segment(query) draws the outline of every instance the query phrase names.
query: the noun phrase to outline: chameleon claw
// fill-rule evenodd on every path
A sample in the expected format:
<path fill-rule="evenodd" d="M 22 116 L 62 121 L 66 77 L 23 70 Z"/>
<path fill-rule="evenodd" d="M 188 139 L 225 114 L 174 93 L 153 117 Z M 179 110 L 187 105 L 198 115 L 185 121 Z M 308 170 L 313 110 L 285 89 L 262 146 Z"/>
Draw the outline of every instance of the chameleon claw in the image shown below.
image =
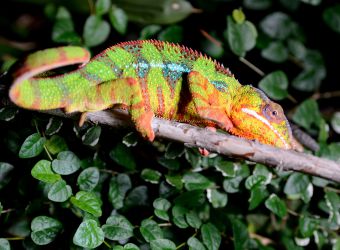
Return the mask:
<path fill-rule="evenodd" d="M 80 117 L 79 124 L 78 122 L 79 127 L 82 127 L 84 124 L 87 118 L 86 119 L 87 113 L 88 112 L 83 112 Z"/>
<path fill-rule="evenodd" d="M 210 153 L 207 149 L 203 148 L 198 148 L 200 154 L 204 157 L 206 157 L 210 155 Z"/>

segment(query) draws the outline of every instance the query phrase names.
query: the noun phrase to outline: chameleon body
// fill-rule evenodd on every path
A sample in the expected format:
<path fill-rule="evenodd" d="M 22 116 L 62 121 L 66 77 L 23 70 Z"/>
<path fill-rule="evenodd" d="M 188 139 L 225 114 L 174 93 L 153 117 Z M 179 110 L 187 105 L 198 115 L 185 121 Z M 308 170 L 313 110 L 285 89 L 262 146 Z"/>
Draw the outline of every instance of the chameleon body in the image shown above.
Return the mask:
<path fill-rule="evenodd" d="M 109 108 L 122 107 L 127 109 L 137 129 L 143 136 L 152 141 L 155 136 L 151 126 L 151 121 L 154 116 L 201 126 L 217 127 L 236 135 L 250 139 L 255 139 L 263 143 L 287 149 L 292 149 L 294 145 L 290 127 L 281 107 L 267 98 L 263 92 L 249 85 L 241 85 L 226 67 L 208 57 L 194 50 L 175 44 L 152 40 L 119 43 L 107 49 L 90 60 L 89 52 L 85 49 L 78 47 L 65 47 L 55 48 L 39 51 L 30 55 L 22 62 L 21 66 L 12 73 L 14 81 L 9 90 L 10 99 L 18 106 L 29 109 L 40 110 L 63 108 L 67 112 L 83 112 L 103 110 Z M 33 77 L 38 74 L 58 67 L 77 63 L 83 63 L 78 69 L 64 74 L 51 77 Z"/>

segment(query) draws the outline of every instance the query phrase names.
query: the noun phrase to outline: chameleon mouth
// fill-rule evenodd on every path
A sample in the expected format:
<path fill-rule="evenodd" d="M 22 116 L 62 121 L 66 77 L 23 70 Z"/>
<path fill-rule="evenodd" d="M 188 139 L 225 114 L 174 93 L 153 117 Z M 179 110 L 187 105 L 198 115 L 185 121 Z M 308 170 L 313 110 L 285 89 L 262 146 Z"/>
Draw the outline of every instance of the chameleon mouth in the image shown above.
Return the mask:
<path fill-rule="evenodd" d="M 260 121 L 268 127 L 269 127 L 281 141 L 286 149 L 290 149 L 291 147 L 283 137 L 266 119 L 259 115 L 253 110 L 248 109 L 246 108 L 242 108 L 241 111 L 250 115 Z"/>

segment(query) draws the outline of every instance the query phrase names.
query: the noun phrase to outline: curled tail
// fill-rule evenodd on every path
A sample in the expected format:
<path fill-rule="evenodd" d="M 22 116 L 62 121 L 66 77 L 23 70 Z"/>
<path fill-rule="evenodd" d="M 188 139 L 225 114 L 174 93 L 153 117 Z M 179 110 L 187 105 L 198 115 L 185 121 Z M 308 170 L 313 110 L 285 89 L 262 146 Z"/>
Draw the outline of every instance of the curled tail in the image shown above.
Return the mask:
<path fill-rule="evenodd" d="M 79 80 L 79 76 L 73 72 L 68 74 L 59 76 L 42 78 L 33 78 L 34 76 L 47 71 L 61 67 L 76 64 L 80 64 L 88 62 L 90 58 L 90 54 L 88 50 L 80 47 L 68 46 L 63 47 L 53 48 L 38 51 L 29 55 L 13 70 L 12 75 L 14 80 L 9 90 L 9 96 L 12 102 L 21 107 L 29 109 L 40 110 L 52 109 L 65 107 L 65 102 L 69 92 L 71 92 L 75 82 Z"/>

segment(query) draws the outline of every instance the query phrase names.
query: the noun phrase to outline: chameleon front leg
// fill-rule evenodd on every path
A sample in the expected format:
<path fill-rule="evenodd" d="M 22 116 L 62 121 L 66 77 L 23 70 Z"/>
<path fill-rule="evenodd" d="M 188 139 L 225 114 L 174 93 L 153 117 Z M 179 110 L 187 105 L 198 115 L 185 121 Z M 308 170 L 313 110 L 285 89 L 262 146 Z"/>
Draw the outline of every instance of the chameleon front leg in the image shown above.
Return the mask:
<path fill-rule="evenodd" d="M 221 99 L 221 92 L 219 92 L 213 84 L 208 81 L 203 75 L 196 71 L 193 71 L 188 74 L 188 83 L 190 92 L 192 96 L 194 105 L 197 113 L 202 119 L 214 122 L 216 124 L 222 129 L 229 131 L 233 126 L 232 122 L 228 117 L 226 111 L 226 101 Z"/>

